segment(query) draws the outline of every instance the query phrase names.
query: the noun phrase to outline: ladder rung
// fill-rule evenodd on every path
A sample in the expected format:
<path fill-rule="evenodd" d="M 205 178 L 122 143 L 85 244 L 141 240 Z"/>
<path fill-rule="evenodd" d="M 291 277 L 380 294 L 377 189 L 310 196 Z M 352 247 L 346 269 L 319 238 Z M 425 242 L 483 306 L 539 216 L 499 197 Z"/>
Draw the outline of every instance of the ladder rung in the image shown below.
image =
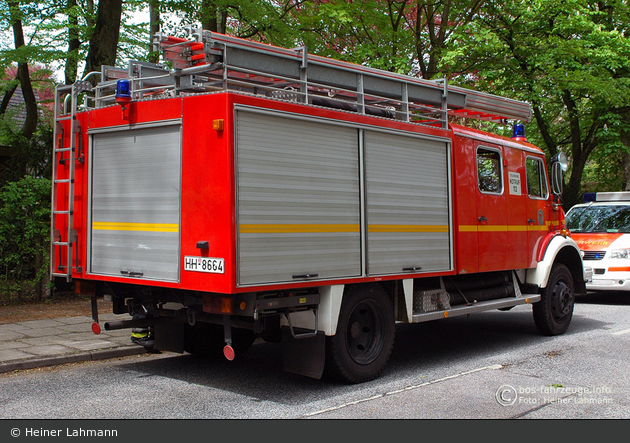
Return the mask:
<path fill-rule="evenodd" d="M 71 182 L 71 179 L 57 179 L 53 181 L 55 182 L 53 183 L 67 183 Z"/>
<path fill-rule="evenodd" d="M 68 116 L 59 117 L 55 120 L 57 121 L 59 121 L 70 120 L 72 117 L 72 115 L 68 115 Z"/>
<path fill-rule="evenodd" d="M 56 154 L 58 152 L 64 152 L 69 151 L 72 149 L 70 148 L 58 148 L 60 149 L 55 149 Z"/>
<path fill-rule="evenodd" d="M 53 272 L 55 273 L 51 273 L 52 276 L 61 277 L 66 277 L 69 275 L 65 273 Z"/>
<path fill-rule="evenodd" d="M 53 214 L 68 214 L 71 212 L 67 210 L 60 211 L 56 210 L 53 210 Z"/>
<path fill-rule="evenodd" d="M 56 246 L 66 246 L 70 243 L 66 242 L 53 242 L 52 244 Z"/>

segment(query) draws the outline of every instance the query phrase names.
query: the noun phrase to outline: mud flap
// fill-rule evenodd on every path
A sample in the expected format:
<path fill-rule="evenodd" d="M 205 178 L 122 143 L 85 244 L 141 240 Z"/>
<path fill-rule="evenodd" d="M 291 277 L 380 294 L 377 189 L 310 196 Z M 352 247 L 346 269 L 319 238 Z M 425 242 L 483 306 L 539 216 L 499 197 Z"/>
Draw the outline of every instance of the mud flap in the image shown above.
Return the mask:
<path fill-rule="evenodd" d="M 155 342 L 154 349 L 161 351 L 166 351 L 178 353 L 184 353 L 184 322 L 175 322 L 161 323 L 157 322 L 154 326 L 154 332 Z"/>
<path fill-rule="evenodd" d="M 298 374 L 317 379 L 321 378 L 324 370 L 325 356 L 325 335 L 323 331 L 319 331 L 315 336 L 306 338 L 295 338 L 288 327 L 282 327 L 281 344 L 282 349 L 283 369 L 284 371 Z"/>

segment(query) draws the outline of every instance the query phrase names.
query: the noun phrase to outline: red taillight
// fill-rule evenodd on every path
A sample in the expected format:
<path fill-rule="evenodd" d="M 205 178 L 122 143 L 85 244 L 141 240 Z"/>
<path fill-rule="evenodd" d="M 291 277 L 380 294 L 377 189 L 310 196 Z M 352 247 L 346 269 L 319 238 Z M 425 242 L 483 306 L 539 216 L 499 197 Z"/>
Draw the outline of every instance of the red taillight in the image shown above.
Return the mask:
<path fill-rule="evenodd" d="M 228 345 L 226 345 L 223 350 L 225 358 L 230 361 L 233 361 L 235 357 L 235 352 L 232 346 Z"/>
<path fill-rule="evenodd" d="M 233 302 L 232 298 L 228 297 L 212 296 L 208 295 L 203 297 L 203 311 L 208 313 L 219 314 L 233 314 Z"/>
<path fill-rule="evenodd" d="M 92 330 L 94 334 L 99 335 L 101 331 L 100 325 L 97 322 L 93 322 L 92 325 Z"/>

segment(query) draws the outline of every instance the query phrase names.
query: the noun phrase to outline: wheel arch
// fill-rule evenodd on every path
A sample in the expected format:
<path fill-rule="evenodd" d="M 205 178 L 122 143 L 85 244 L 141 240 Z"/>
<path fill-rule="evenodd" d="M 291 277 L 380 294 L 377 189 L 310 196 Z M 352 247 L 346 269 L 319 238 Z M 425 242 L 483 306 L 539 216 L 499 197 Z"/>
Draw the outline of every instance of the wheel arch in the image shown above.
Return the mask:
<path fill-rule="evenodd" d="M 551 239 L 547 245 L 543 256 L 536 268 L 527 270 L 526 283 L 535 285 L 540 288 L 546 288 L 552 268 L 555 263 L 563 263 L 568 267 L 572 275 L 577 294 L 585 294 L 586 290 L 583 264 L 579 249 L 576 243 L 569 237 L 558 234 Z"/>

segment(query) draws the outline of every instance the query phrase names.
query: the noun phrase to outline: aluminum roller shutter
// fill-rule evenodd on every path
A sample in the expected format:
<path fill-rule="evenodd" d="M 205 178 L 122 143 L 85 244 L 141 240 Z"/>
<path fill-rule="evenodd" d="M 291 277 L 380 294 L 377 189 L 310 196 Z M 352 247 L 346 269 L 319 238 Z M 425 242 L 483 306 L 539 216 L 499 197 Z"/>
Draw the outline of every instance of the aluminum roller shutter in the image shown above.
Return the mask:
<path fill-rule="evenodd" d="M 240 110 L 237 114 L 237 211 L 238 233 L 238 284 L 245 285 L 301 281 L 308 278 L 321 279 L 361 275 L 360 236 L 360 204 L 358 146 L 358 130 L 314 121 L 308 121 Z"/>
<path fill-rule="evenodd" d="M 447 142 L 366 130 L 365 140 L 368 241 L 368 275 L 403 273 L 408 268 L 421 268 L 421 272 L 447 270 L 451 269 L 451 249 L 449 227 L 449 186 L 448 147 Z"/>
<path fill-rule="evenodd" d="M 179 124 L 159 127 L 93 134 L 92 152 L 91 268 L 92 273 L 121 277 L 131 270 L 131 276 L 164 281 L 177 281 L 179 277 L 181 141 L 181 133 Z"/>

